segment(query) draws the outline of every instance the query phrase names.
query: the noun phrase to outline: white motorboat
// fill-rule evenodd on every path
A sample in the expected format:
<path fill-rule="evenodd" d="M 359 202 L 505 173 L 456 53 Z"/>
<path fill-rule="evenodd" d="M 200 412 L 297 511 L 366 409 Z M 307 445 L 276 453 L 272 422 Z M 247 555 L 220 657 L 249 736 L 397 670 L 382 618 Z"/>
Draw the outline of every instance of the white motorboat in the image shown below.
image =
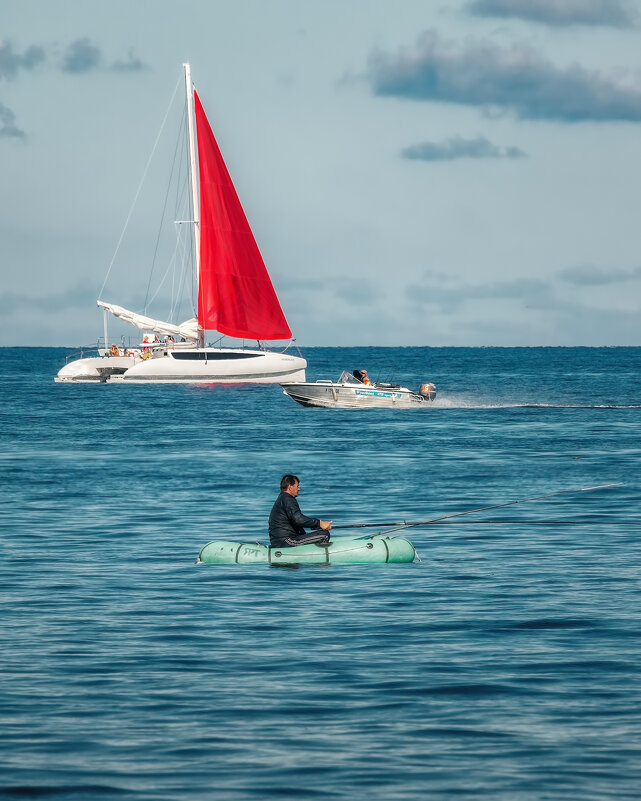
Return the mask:
<path fill-rule="evenodd" d="M 318 380 L 314 382 L 280 382 L 283 392 L 299 404 L 306 407 L 341 408 L 369 408 L 373 407 L 394 408 L 427 408 L 436 396 L 436 387 L 430 383 L 424 383 L 417 392 L 396 384 L 378 382 L 366 384 L 357 376 L 344 371 L 337 381 L 327 380 Z"/>
<path fill-rule="evenodd" d="M 180 324 L 165 322 L 98 299 L 105 315 L 104 347 L 97 349 L 97 355 L 73 360 L 60 370 L 55 378 L 57 382 L 186 383 L 279 383 L 283 381 L 305 381 L 306 360 L 301 356 L 285 352 L 294 340 L 197 93 L 193 87 L 189 64 L 184 64 L 191 203 L 188 221 L 193 232 L 193 271 L 197 300 L 196 316 Z M 107 320 L 108 312 L 146 332 L 134 347 L 108 347 Z M 258 348 L 212 346 L 204 344 L 207 330 L 238 339 L 258 341 Z M 263 341 L 291 340 L 281 352 L 265 349 Z"/>

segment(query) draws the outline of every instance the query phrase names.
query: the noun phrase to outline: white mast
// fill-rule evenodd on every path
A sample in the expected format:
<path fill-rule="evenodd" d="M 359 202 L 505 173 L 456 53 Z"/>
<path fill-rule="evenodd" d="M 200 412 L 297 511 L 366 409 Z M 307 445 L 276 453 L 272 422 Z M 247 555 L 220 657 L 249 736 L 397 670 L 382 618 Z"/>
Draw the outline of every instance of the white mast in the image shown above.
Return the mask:
<path fill-rule="evenodd" d="M 108 342 L 108 316 L 107 309 L 103 309 L 103 317 L 104 339 L 104 346 L 106 352 L 109 347 Z"/>
<path fill-rule="evenodd" d="M 190 180 L 192 195 L 193 229 L 195 260 L 196 287 L 199 288 L 200 259 L 200 213 L 199 196 L 197 180 L 196 156 L 194 126 L 193 84 L 192 84 L 190 67 L 189 63 L 184 63 L 186 98 L 188 133 Z M 204 332 L 199 328 L 199 345 L 204 346 Z"/>

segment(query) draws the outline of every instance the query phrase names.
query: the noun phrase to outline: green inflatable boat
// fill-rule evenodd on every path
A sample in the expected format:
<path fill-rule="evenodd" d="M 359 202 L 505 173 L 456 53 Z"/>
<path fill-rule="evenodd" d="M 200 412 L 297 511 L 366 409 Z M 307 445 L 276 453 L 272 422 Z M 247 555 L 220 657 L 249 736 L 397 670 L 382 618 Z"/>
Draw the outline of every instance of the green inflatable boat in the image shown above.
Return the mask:
<path fill-rule="evenodd" d="M 330 564 L 409 563 L 414 561 L 416 553 L 413 545 L 408 540 L 398 537 L 375 536 L 338 537 L 325 544 L 313 544 L 290 547 L 268 547 L 259 543 L 249 543 L 225 541 L 211 541 L 200 550 L 198 562 L 209 564 L 267 564 L 276 565 L 309 564 Z"/>

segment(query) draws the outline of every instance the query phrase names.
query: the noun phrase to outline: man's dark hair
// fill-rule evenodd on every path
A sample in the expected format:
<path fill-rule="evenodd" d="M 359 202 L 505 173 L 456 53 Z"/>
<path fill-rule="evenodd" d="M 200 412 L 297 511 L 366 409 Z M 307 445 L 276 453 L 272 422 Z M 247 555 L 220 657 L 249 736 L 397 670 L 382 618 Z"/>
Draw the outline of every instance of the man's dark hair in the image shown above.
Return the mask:
<path fill-rule="evenodd" d="M 295 485 L 300 483 L 299 479 L 296 475 L 287 474 L 282 477 L 280 484 L 280 488 L 282 492 L 286 491 L 288 487 Z"/>

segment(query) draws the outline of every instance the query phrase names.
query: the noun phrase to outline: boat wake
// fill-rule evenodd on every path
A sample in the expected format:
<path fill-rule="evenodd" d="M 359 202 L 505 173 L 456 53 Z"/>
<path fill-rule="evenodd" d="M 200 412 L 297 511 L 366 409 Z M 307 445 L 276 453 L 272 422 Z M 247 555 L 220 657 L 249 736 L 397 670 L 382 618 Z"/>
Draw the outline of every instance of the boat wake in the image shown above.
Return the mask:
<path fill-rule="evenodd" d="M 481 402 L 477 399 L 453 398 L 441 398 L 436 400 L 429 406 L 433 409 L 516 409 L 579 409 L 583 410 L 594 409 L 604 409 L 608 410 L 623 409 L 641 409 L 641 404 L 602 404 L 558 403 L 538 403 L 513 401 Z"/>

